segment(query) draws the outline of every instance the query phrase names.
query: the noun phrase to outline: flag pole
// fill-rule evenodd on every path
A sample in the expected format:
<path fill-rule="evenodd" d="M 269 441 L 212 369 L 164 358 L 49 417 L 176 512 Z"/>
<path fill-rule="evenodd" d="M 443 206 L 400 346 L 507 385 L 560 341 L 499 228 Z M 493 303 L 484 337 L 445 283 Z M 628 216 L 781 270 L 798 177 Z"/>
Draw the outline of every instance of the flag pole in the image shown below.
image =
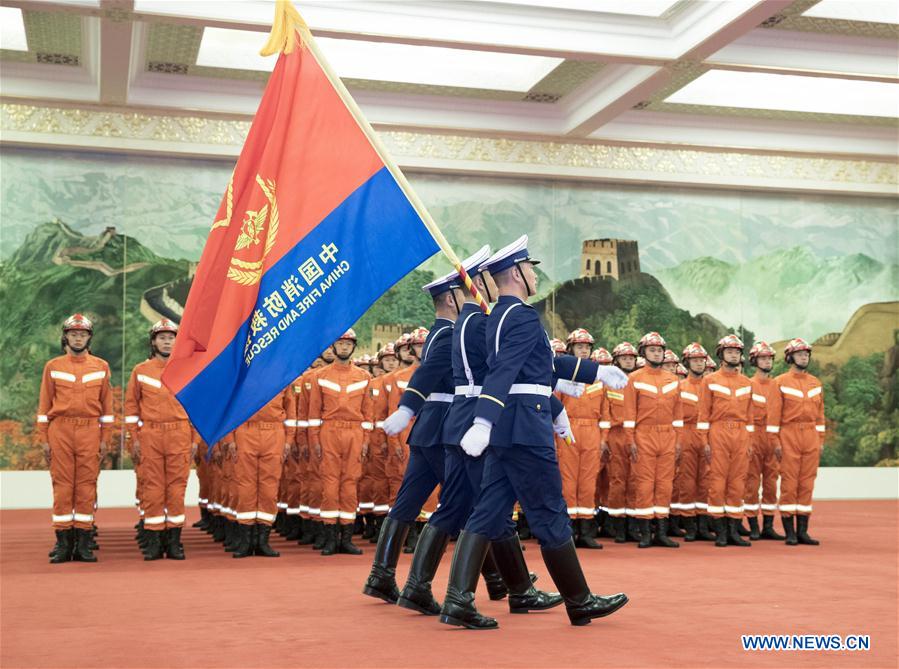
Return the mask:
<path fill-rule="evenodd" d="M 489 305 L 472 281 L 457 255 L 402 171 L 392 158 L 379 136 L 368 121 L 342 81 L 319 48 L 307 25 L 290 0 L 277 0 L 272 32 L 268 41 L 260 52 L 264 56 L 282 52 L 289 55 L 297 45 L 294 30 L 299 34 L 300 45 L 308 48 L 352 115 L 357 124 L 366 136 L 444 254 L 449 260 L 471 294 L 485 313 L 490 314 Z"/>

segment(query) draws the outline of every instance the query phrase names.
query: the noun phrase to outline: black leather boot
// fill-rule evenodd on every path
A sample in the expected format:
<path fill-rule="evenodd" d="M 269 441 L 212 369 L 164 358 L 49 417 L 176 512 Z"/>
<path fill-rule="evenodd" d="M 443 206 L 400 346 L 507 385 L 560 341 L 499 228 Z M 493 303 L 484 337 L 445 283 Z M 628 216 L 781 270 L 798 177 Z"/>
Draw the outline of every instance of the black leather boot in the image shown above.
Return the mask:
<path fill-rule="evenodd" d="M 759 527 L 758 520 L 757 516 L 752 516 L 748 518 L 750 530 L 750 535 L 749 533 L 750 540 L 755 541 L 760 539 L 760 532 Z"/>
<path fill-rule="evenodd" d="M 783 541 L 786 537 L 776 532 L 774 528 L 774 515 L 763 515 L 763 526 L 760 535 L 760 539 L 765 540 L 772 540 Z"/>
<path fill-rule="evenodd" d="M 253 555 L 255 550 L 253 539 L 253 525 L 245 524 L 238 524 L 237 529 L 238 538 L 237 545 L 231 556 L 236 559 L 240 559 L 249 557 Z"/>
<path fill-rule="evenodd" d="M 314 550 L 320 551 L 324 548 L 327 538 L 327 534 L 325 524 L 321 521 L 314 521 L 315 529 L 315 538 L 312 545 Z"/>
<path fill-rule="evenodd" d="M 451 566 L 447 593 L 440 614 L 439 621 L 445 624 L 480 630 L 485 629 L 498 629 L 498 624 L 495 619 L 481 615 L 475 606 L 474 595 L 478 577 L 490 544 L 486 536 L 462 530 L 456 543 Z"/>
<path fill-rule="evenodd" d="M 49 556 L 51 564 L 57 564 L 71 561 L 72 557 L 74 531 L 69 529 L 55 531 L 56 543 Z"/>
<path fill-rule="evenodd" d="M 728 536 L 727 517 L 719 517 L 717 518 L 712 518 L 716 533 L 715 544 L 716 547 L 726 547 L 728 544 Z"/>
<path fill-rule="evenodd" d="M 354 524 L 344 524 L 338 526 L 339 530 L 338 552 L 343 554 L 360 555 L 364 552 L 352 542 L 352 537 L 354 533 Z"/>
<path fill-rule="evenodd" d="M 147 531 L 147 543 L 143 553 L 145 561 L 152 561 L 162 559 L 164 556 L 164 550 L 162 542 L 162 532 L 156 531 Z"/>
<path fill-rule="evenodd" d="M 419 537 L 406 583 L 396 603 L 401 607 L 417 611 L 426 615 L 436 615 L 440 613 L 441 607 L 433 597 L 431 583 L 434 577 L 449 540 L 449 535 L 430 524 L 426 524 Z"/>
<path fill-rule="evenodd" d="M 685 537 L 686 533 L 681 527 L 682 523 L 685 519 L 678 515 L 671 515 L 669 519 L 667 534 L 668 536 L 677 537 Z"/>
<path fill-rule="evenodd" d="M 303 546 L 311 545 L 314 543 L 316 534 L 314 521 L 307 518 L 301 518 L 301 534 L 297 541 L 298 545 Z"/>
<path fill-rule="evenodd" d="M 135 541 L 139 541 L 143 538 L 144 528 L 144 519 L 140 518 L 136 526 L 135 525 L 136 532 L 134 538 Z"/>
<path fill-rule="evenodd" d="M 324 543 L 321 551 L 321 555 L 326 556 L 330 556 L 336 554 L 338 550 L 339 536 L 338 537 L 339 527 L 335 524 L 324 524 Z"/>
<path fill-rule="evenodd" d="M 256 536 L 255 547 L 255 555 L 270 558 L 280 557 L 280 553 L 272 548 L 269 543 L 272 530 L 272 526 L 264 524 L 255 524 L 255 531 Z"/>
<path fill-rule="evenodd" d="M 181 540 L 182 528 L 180 527 L 169 528 L 165 550 L 167 559 L 179 560 L 183 560 L 186 558 Z"/>
<path fill-rule="evenodd" d="M 697 540 L 697 534 L 696 519 L 693 517 L 684 517 L 682 522 L 685 530 L 684 540 L 687 542 L 692 542 Z"/>
<path fill-rule="evenodd" d="M 799 543 L 805 545 L 820 545 L 819 541 L 809 536 L 808 532 L 808 528 L 810 516 L 808 515 L 796 515 L 797 530 L 796 535 Z"/>
<path fill-rule="evenodd" d="M 638 548 L 647 548 L 652 546 L 652 538 L 651 521 L 648 519 L 637 519 L 640 535 Z"/>
<path fill-rule="evenodd" d="M 577 626 L 587 625 L 594 619 L 612 614 L 628 602 L 627 595 L 620 593 L 610 596 L 603 596 L 592 594 L 588 587 L 572 540 L 552 550 L 541 546 L 543 558 L 553 580 L 562 595 L 571 624 Z"/>
<path fill-rule="evenodd" d="M 669 518 L 660 518 L 656 520 L 657 529 L 656 527 L 655 539 L 654 543 L 659 546 L 671 548 L 679 548 L 679 544 L 670 538 L 669 527 Z"/>
<path fill-rule="evenodd" d="M 206 507 L 200 507 L 200 519 L 192 524 L 192 528 L 202 529 L 201 530 L 205 529 L 206 515 Z"/>
<path fill-rule="evenodd" d="M 529 525 L 525 514 L 523 511 L 519 511 L 517 526 L 518 536 L 522 541 L 530 539 L 532 537 Z"/>
<path fill-rule="evenodd" d="M 364 524 L 361 538 L 364 540 L 369 540 L 373 537 L 374 529 L 374 515 L 371 513 L 367 513 L 361 516 Z"/>
<path fill-rule="evenodd" d="M 750 531 L 743 523 L 743 519 L 736 520 L 735 526 L 739 536 L 744 537 L 750 535 Z"/>
<path fill-rule="evenodd" d="M 602 545 L 595 540 L 595 527 L 590 519 L 579 519 L 575 521 L 579 529 L 576 542 L 576 547 L 591 549 L 602 549 Z"/>
<path fill-rule="evenodd" d="M 793 516 L 781 515 L 782 524 L 786 533 L 785 544 L 792 546 L 798 545 L 798 539 L 796 535 L 796 531 Z"/>
<path fill-rule="evenodd" d="M 614 542 L 619 544 L 627 542 L 627 519 L 624 517 L 612 517 L 615 529 L 615 535 Z"/>
<path fill-rule="evenodd" d="M 378 542 L 382 526 L 383 526 L 386 516 L 374 516 L 374 523 L 373 534 L 371 538 L 369 539 L 369 543 L 373 544 L 377 544 Z"/>
<path fill-rule="evenodd" d="M 560 593 L 539 591 L 533 586 L 532 575 L 528 570 L 517 533 L 505 539 L 492 542 L 491 548 L 496 564 L 509 591 L 509 612 L 522 614 L 531 611 L 544 610 L 553 608 L 563 603 Z"/>
<path fill-rule="evenodd" d="M 299 515 L 292 514 L 287 516 L 286 527 L 286 532 L 284 538 L 288 541 L 297 542 L 301 534 L 301 520 Z"/>
<path fill-rule="evenodd" d="M 223 516 L 217 516 L 216 521 L 212 535 L 213 541 L 220 543 L 224 542 L 226 536 L 225 532 L 227 519 Z"/>
<path fill-rule="evenodd" d="M 239 524 L 235 521 L 226 520 L 224 526 L 224 531 L 225 537 L 223 545 L 224 552 L 232 552 L 236 550 L 239 544 L 240 539 Z"/>
<path fill-rule="evenodd" d="M 214 531 L 214 522 L 216 517 L 207 507 L 206 514 L 206 526 L 207 527 L 203 528 L 206 533 L 211 535 Z"/>
<path fill-rule="evenodd" d="M 698 519 L 697 540 L 704 541 L 716 541 L 716 537 L 710 530 L 710 525 L 714 525 L 714 519 L 705 514 L 699 514 Z"/>
<path fill-rule="evenodd" d="M 742 521 L 741 519 L 727 518 L 728 532 L 728 543 L 732 545 L 743 547 L 750 547 L 751 543 L 743 539 L 740 532 Z"/>
<path fill-rule="evenodd" d="M 420 532 L 422 528 L 422 524 L 418 521 L 415 521 L 412 525 L 406 539 L 406 544 L 404 547 L 403 552 L 407 554 L 413 554 L 417 543 Z"/>
<path fill-rule="evenodd" d="M 631 517 L 627 517 L 627 537 L 629 541 L 636 542 L 640 542 L 642 535 L 641 527 L 638 519 Z"/>
<path fill-rule="evenodd" d="M 363 587 L 363 594 L 380 599 L 391 604 L 396 604 L 400 594 L 395 581 L 395 575 L 396 567 L 410 524 L 386 517 L 383 521 L 370 573 Z"/>
<path fill-rule="evenodd" d="M 495 560 L 492 549 L 488 547 L 487 551 L 482 562 L 481 571 L 488 593 L 490 600 L 495 601 L 499 601 L 503 599 L 508 595 L 509 591 L 503 579 Z"/>

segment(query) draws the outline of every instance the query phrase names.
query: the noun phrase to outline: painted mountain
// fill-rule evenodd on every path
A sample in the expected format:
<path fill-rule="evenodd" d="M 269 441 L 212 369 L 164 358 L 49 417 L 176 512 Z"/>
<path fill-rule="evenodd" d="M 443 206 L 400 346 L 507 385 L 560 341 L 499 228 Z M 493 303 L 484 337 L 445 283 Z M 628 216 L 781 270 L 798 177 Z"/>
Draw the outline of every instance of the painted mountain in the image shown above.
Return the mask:
<path fill-rule="evenodd" d="M 799 246 L 776 251 L 744 263 L 729 263 L 707 256 L 688 261 L 672 268 L 654 272 L 676 304 L 692 312 L 707 312 L 728 323 L 742 322 L 764 339 L 774 341 L 800 336 L 810 340 L 841 329 L 855 310 L 866 303 L 899 300 L 899 266 L 880 262 L 864 254 L 856 253 L 840 257 L 818 258 L 806 248 Z"/>

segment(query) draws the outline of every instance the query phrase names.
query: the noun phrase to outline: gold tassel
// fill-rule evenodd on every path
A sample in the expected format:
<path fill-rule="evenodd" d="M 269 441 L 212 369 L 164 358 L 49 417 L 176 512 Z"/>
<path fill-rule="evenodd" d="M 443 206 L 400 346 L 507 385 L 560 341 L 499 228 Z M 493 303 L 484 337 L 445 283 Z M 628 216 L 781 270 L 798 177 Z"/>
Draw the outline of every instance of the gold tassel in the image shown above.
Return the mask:
<path fill-rule="evenodd" d="M 308 31 L 308 27 L 290 0 L 277 0 L 272 29 L 268 40 L 259 53 L 263 56 L 267 56 L 279 53 L 291 54 L 298 44 L 302 47 L 303 40 L 302 36 L 304 31 Z"/>

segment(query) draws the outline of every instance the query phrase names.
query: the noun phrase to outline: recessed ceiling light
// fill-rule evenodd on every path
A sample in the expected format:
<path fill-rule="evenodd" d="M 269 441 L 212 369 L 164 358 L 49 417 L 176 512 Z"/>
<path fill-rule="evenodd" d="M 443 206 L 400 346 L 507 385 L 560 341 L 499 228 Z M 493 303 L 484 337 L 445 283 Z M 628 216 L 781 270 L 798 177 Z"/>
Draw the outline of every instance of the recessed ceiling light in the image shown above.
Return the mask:
<path fill-rule="evenodd" d="M 0 48 L 5 49 L 21 51 L 28 51 L 27 41 L 22 13 L 21 9 L 9 7 L 0 7 Z"/>
<path fill-rule="evenodd" d="M 899 84 L 819 77 L 719 70 L 710 70 L 668 97 L 665 102 L 730 107 L 886 117 L 899 117 Z"/>
<path fill-rule="evenodd" d="M 899 4 L 894 0 L 821 0 L 802 14 L 807 17 L 895 24 L 899 24 Z"/>
<path fill-rule="evenodd" d="M 659 17 L 680 1 L 678 0 L 632 0 L 625 2 L 621 0 L 474 0 L 478 2 L 489 2 L 556 9 L 574 10 L 649 17 Z"/>
<path fill-rule="evenodd" d="M 526 92 L 564 60 L 556 58 L 403 44 L 325 38 L 317 38 L 317 43 L 340 77 L 406 83 L 521 92 Z M 259 57 L 258 52 L 265 41 L 265 33 L 206 27 L 195 64 L 202 66 L 263 71 L 272 71 L 276 59 Z"/>

